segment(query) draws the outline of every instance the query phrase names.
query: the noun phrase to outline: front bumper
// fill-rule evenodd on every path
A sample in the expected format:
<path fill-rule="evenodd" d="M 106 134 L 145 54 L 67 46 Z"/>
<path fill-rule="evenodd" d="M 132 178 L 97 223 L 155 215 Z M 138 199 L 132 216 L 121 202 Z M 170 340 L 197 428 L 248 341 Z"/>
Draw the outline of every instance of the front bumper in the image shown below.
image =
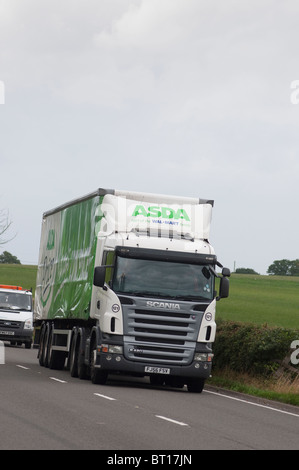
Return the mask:
<path fill-rule="evenodd" d="M 0 340 L 4 341 L 17 342 L 22 342 L 22 343 L 26 342 L 31 342 L 32 340 L 33 333 L 33 329 L 24 329 L 22 328 L 18 330 L 10 330 L 2 328 L 0 330 Z"/>
<path fill-rule="evenodd" d="M 194 361 L 189 365 L 179 366 L 177 365 L 161 364 L 146 362 L 128 361 L 123 355 L 119 354 L 101 353 L 97 353 L 95 367 L 113 373 L 148 376 L 153 375 L 163 375 L 167 377 L 199 378 L 206 379 L 211 375 L 212 362 L 198 361 Z M 155 369 L 165 369 L 170 371 L 166 374 L 153 374 L 146 371 L 147 367 Z"/>

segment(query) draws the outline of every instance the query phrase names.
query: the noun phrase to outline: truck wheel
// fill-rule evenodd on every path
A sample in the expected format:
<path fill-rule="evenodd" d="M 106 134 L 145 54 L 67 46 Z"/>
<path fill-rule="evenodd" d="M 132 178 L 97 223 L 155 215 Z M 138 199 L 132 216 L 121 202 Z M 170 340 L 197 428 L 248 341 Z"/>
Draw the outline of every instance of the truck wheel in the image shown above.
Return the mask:
<path fill-rule="evenodd" d="M 41 330 L 39 346 L 39 350 L 38 354 L 39 362 L 40 366 L 45 366 L 45 362 L 46 348 L 47 344 L 46 343 L 47 339 L 46 338 L 46 330 L 47 328 L 45 323 L 43 323 Z"/>
<path fill-rule="evenodd" d="M 92 342 L 92 346 L 90 352 L 90 374 L 91 382 L 94 384 L 100 384 L 104 385 L 106 383 L 108 375 L 108 372 L 106 371 L 101 370 L 95 367 L 96 347 L 96 339 L 94 338 Z"/>
<path fill-rule="evenodd" d="M 70 354 L 70 373 L 72 377 L 78 377 L 78 346 L 77 335 L 74 334 L 71 345 Z"/>
<path fill-rule="evenodd" d="M 187 388 L 189 392 L 196 393 L 201 393 L 204 387 L 205 380 L 204 379 L 196 378 L 192 378 L 187 381 Z"/>
<path fill-rule="evenodd" d="M 29 342 L 25 342 L 24 345 L 25 343 L 25 349 L 31 349 L 31 344 L 33 343 Z"/>

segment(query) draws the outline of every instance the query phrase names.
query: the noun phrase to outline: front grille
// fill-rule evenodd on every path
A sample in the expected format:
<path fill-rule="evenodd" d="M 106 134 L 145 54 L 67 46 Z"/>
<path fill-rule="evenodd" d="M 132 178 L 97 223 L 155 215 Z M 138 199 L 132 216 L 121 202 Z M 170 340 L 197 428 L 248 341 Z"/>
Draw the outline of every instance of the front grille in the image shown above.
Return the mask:
<path fill-rule="evenodd" d="M 141 362 L 160 363 L 168 365 L 186 365 L 191 363 L 193 359 L 194 348 L 202 318 L 206 305 L 199 310 L 198 306 L 188 302 L 181 302 L 177 304 L 175 309 L 169 308 L 149 308 L 146 299 L 135 298 L 133 305 L 122 302 L 124 324 L 125 342 L 125 355 L 127 359 Z"/>
<path fill-rule="evenodd" d="M 10 329 L 19 329 L 21 327 L 22 323 L 22 322 L 6 320 L 0 320 L 0 326 L 1 328 Z"/>

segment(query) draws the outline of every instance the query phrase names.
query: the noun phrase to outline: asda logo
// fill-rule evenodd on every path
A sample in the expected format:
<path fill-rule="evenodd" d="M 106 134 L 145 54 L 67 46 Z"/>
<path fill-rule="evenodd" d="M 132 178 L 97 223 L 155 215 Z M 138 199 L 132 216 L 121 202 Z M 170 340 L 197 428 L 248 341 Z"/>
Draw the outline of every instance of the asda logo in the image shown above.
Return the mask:
<path fill-rule="evenodd" d="M 185 209 L 176 209 L 164 207 L 156 206 L 151 206 L 147 208 L 142 205 L 136 205 L 134 210 L 132 216 L 137 216 L 141 215 L 145 217 L 152 217 L 168 219 L 172 219 L 176 220 L 183 219 L 187 221 L 191 221 Z"/>

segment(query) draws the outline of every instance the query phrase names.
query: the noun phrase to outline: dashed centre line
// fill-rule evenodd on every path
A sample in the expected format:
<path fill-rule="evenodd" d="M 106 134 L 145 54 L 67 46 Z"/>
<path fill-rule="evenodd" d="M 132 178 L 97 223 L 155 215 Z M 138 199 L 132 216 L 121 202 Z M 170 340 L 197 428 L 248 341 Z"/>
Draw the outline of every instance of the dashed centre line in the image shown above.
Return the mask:
<path fill-rule="evenodd" d="M 190 426 L 186 423 L 182 422 L 163 416 L 159 415 L 155 415 L 156 417 L 173 423 L 181 426 Z"/>
<path fill-rule="evenodd" d="M 93 394 L 95 395 L 105 399 L 113 401 L 116 401 L 116 399 L 102 394 L 96 393 Z"/>
<path fill-rule="evenodd" d="M 54 377 L 49 377 L 49 379 L 62 383 L 66 383 L 68 382 Z"/>
<path fill-rule="evenodd" d="M 177 425 L 184 426 L 190 426 L 186 423 L 182 422 L 160 415 L 155 415 L 155 417 L 172 423 Z M 117 399 L 109 396 L 98 393 L 94 393 L 94 395 L 107 400 L 113 401 L 117 401 Z M 52 380 L 61 383 L 68 383 L 67 381 L 59 379 L 55 377 L 50 377 L 48 378 Z M 15 365 L 18 367 L 22 369 L 29 370 L 30 368 L 20 365 Z"/>

